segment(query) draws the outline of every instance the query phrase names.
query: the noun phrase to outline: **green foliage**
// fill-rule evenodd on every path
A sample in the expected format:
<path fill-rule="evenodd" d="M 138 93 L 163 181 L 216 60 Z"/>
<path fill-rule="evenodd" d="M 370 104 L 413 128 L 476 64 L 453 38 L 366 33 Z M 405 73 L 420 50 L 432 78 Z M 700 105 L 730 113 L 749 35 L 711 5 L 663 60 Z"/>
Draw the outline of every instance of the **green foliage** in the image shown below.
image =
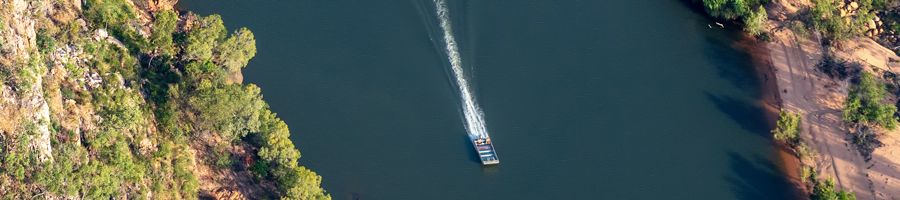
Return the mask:
<path fill-rule="evenodd" d="M 703 0 L 703 3 L 706 9 L 712 16 L 724 18 L 730 20 L 737 19 L 745 16 L 749 13 L 751 6 L 759 5 L 759 2 L 755 2 L 755 5 L 751 4 L 754 1 L 738 0 Z"/>
<path fill-rule="evenodd" d="M 86 18 L 98 24 L 103 25 L 106 27 L 117 26 L 129 26 L 132 21 L 136 19 L 136 13 L 133 7 L 132 8 L 126 0 L 85 0 L 85 9 L 84 13 Z"/>
<path fill-rule="evenodd" d="M 763 5 L 769 2 L 767 0 L 702 0 L 704 7 L 707 12 L 714 17 L 721 18 L 728 20 L 741 20 L 744 24 L 744 30 L 749 33 L 755 36 L 761 36 L 765 31 L 765 23 L 767 19 L 767 14 Z"/>
<path fill-rule="evenodd" d="M 56 42 L 54 38 L 50 36 L 46 29 L 39 29 L 36 34 L 36 43 L 38 48 L 41 53 L 46 54 L 50 53 L 52 51 L 56 48 Z"/>
<path fill-rule="evenodd" d="M 279 188 L 284 195 L 282 199 L 329 199 L 331 198 L 320 186 L 322 178 L 315 173 L 297 164 L 300 155 L 289 138 L 290 134 L 286 124 L 267 109 L 263 109 L 260 117 L 261 125 L 258 133 L 254 135 L 256 141 L 260 147 L 258 154 L 262 161 L 269 164 L 268 169 L 278 183 Z"/>
<path fill-rule="evenodd" d="M 896 128 L 897 120 L 893 115 L 897 110 L 895 105 L 885 102 L 886 93 L 887 93 L 885 85 L 878 81 L 875 77 L 868 73 L 862 73 L 859 79 L 859 83 L 849 91 L 848 98 L 845 103 L 845 107 L 843 111 L 843 117 L 844 121 L 852 123 L 857 123 L 865 125 L 877 125 L 890 130 Z"/>
<path fill-rule="evenodd" d="M 840 16 L 840 11 L 839 2 L 844 0 L 813 0 L 814 5 L 810 11 L 812 21 L 816 29 L 822 32 L 826 36 L 832 39 L 841 40 L 861 35 L 865 29 L 865 24 L 875 17 L 873 10 L 881 5 L 883 7 L 883 2 L 879 0 L 863 0 L 857 1 L 859 5 L 856 15 L 844 16 Z"/>
<path fill-rule="evenodd" d="M 800 142 L 799 137 L 799 133 L 801 129 L 800 124 L 800 115 L 786 111 L 780 111 L 780 117 L 777 122 L 775 129 L 771 131 L 775 139 L 779 141 L 784 142 L 792 146 L 794 146 Z"/>
<path fill-rule="evenodd" d="M 158 54 L 167 55 L 174 55 L 176 50 L 173 41 L 173 33 L 175 32 L 177 20 L 177 14 L 173 11 L 167 10 L 165 11 L 161 11 L 155 14 L 153 25 L 153 31 L 150 37 L 150 44 Z"/>
<path fill-rule="evenodd" d="M 141 52 L 140 49 L 146 49 L 148 45 L 146 39 L 139 35 L 135 27 L 137 23 L 137 11 L 128 0 L 85 0 L 84 14 L 85 18 L 103 27 L 108 28 L 112 35 L 121 40 L 132 52 Z"/>
<path fill-rule="evenodd" d="M 197 192 L 199 189 L 199 183 L 196 177 L 192 172 L 193 164 L 193 158 L 191 154 L 179 153 L 175 158 L 173 163 L 174 165 L 174 176 L 176 180 L 177 184 L 181 186 L 180 191 L 180 196 L 187 199 L 197 199 Z M 187 147 L 183 146 L 181 149 L 182 152 L 187 151 Z"/>
<path fill-rule="evenodd" d="M 250 132 L 257 132 L 259 125 L 259 112 L 265 104 L 261 98 L 259 88 L 254 85 L 245 86 L 228 84 L 204 84 L 199 86 L 194 95 L 189 98 L 188 102 L 194 108 L 200 111 L 199 115 L 202 120 L 205 127 L 212 130 L 216 130 L 224 139 L 232 141 L 236 140 Z"/>
<path fill-rule="evenodd" d="M 233 158 L 232 159 L 232 154 L 228 151 L 224 149 L 218 149 L 215 153 L 215 165 L 220 168 L 228 168 L 234 165 L 235 162 Z"/>
<path fill-rule="evenodd" d="M 80 162 L 86 161 L 88 154 L 85 149 L 76 144 L 70 143 L 61 143 L 57 142 L 54 146 L 54 162 L 49 163 L 36 173 L 37 182 L 44 186 L 53 194 L 68 196 L 77 196 L 80 189 L 84 184 L 86 177 L 83 177 L 79 168 L 81 167 Z"/>
<path fill-rule="evenodd" d="M 257 177 L 268 177 L 269 173 L 269 167 L 268 163 L 262 162 L 256 162 L 250 167 L 250 171 L 254 173 Z"/>
<path fill-rule="evenodd" d="M 764 7 L 760 6 L 754 11 L 750 12 L 748 16 L 744 20 L 744 30 L 752 35 L 757 36 L 761 35 L 764 31 L 765 26 L 768 16 Z"/>
<path fill-rule="evenodd" d="M 255 38 L 252 32 L 245 28 L 240 28 L 230 37 L 220 45 L 216 52 L 216 57 L 217 63 L 219 63 L 225 67 L 228 72 L 235 72 L 246 66 L 250 59 L 255 56 L 256 52 Z"/>
<path fill-rule="evenodd" d="M 245 28 L 237 29 L 231 36 L 226 39 L 226 30 L 221 20 L 221 17 L 217 15 L 211 15 L 194 22 L 198 25 L 187 34 L 187 38 L 185 50 L 185 58 L 203 63 L 203 62 L 210 61 L 218 65 L 224 67 L 226 72 L 230 73 L 237 72 L 247 64 L 251 58 L 255 56 L 256 52 L 255 38 L 252 32 Z"/>
<path fill-rule="evenodd" d="M 29 145 L 31 136 L 27 135 L 19 135 L 14 142 L 10 141 L 3 141 L 5 148 L 0 153 L 2 153 L 2 163 L 0 163 L 0 171 L 11 176 L 17 180 L 21 181 L 25 179 L 28 171 L 34 160 L 34 152 L 31 151 Z"/>
<path fill-rule="evenodd" d="M 85 50 L 87 62 L 62 63 L 69 74 L 59 91 L 65 99 L 75 99 L 78 106 L 91 106 L 88 113 L 79 108 L 74 117 L 90 117 L 92 127 L 70 130 L 59 125 L 57 113 L 51 116 L 50 134 L 53 161 L 41 163 L 31 145 L 36 127 L 32 124 L 23 125 L 25 134 L 0 134 L 0 185 L 15 192 L 14 199 L 48 197 L 98 199 L 197 199 L 201 187 L 195 172 L 197 156 L 188 141 L 196 141 L 201 136 L 188 133 L 211 130 L 230 141 L 254 140 L 259 149 L 259 160 L 250 168 L 253 173 L 277 184 L 278 191 L 285 199 L 331 199 L 321 187 L 321 177 L 298 164 L 300 153 L 290 140 L 287 125 L 269 111 L 257 86 L 227 83 L 228 75 L 240 71 L 256 53 L 254 34 L 245 28 L 237 29 L 229 38 L 219 15 L 198 19 L 193 28 L 184 33 L 178 32 L 178 14 L 173 11 L 160 11 L 154 15 L 151 30 L 146 38 L 138 32 L 143 24 L 138 19 L 138 11 L 129 0 L 85 0 L 82 14 L 89 30 L 104 28 L 124 44 L 124 49 L 112 42 L 92 40 L 90 35 L 82 34 L 80 23 L 70 23 L 60 29 L 39 29 L 36 37 L 38 50 L 43 54 L 37 54 L 25 63 L 17 63 L 20 67 L 0 70 L 0 77 L 13 77 L 2 84 L 14 83 L 19 92 L 30 90 L 40 77 L 47 74 L 45 55 L 59 45 L 73 45 Z M 228 151 L 210 157 L 224 167 L 235 162 Z M 81 86 L 86 75 L 99 76 L 102 81 L 97 85 Z"/>
<path fill-rule="evenodd" d="M 818 181 L 814 187 L 810 199 L 815 200 L 854 200 L 856 199 L 855 195 L 851 192 L 845 191 L 836 191 L 834 182 L 830 179 L 823 181 Z"/>
<path fill-rule="evenodd" d="M 215 49 L 219 44 L 219 43 L 225 39 L 227 32 L 220 16 L 218 15 L 209 15 L 211 16 L 204 17 L 195 22 L 194 26 L 187 35 L 187 43 L 185 47 L 185 58 L 202 62 L 211 60 Z"/>

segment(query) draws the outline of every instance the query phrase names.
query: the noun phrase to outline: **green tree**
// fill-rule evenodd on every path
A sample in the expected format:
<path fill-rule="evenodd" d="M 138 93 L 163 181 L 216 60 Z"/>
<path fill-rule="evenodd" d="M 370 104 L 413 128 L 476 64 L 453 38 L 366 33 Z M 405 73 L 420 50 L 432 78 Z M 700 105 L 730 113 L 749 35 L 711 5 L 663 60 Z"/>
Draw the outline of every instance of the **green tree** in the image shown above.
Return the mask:
<path fill-rule="evenodd" d="M 715 17 L 719 17 L 730 20 L 748 17 L 747 16 L 753 11 L 750 9 L 761 6 L 770 0 L 703 0 L 703 4 L 708 13 Z"/>
<path fill-rule="evenodd" d="M 744 30 L 753 35 L 760 35 L 764 30 L 764 26 L 767 19 L 767 14 L 763 5 L 769 1 L 767 0 L 702 0 L 705 9 L 711 16 L 728 20 L 741 20 L 744 24 Z"/>
<path fill-rule="evenodd" d="M 200 117 L 204 123 L 205 127 L 218 132 L 224 139 L 231 140 L 236 140 L 250 132 L 254 132 L 258 131 L 259 125 L 259 111 L 263 108 L 264 103 L 261 99 L 259 88 L 252 84 L 245 86 L 230 84 L 216 84 L 214 85 L 201 85 L 193 96 L 189 100 L 190 105 L 200 112 Z"/>
<path fill-rule="evenodd" d="M 781 141 L 793 146 L 799 143 L 799 133 L 801 129 L 800 124 L 800 115 L 786 111 L 781 111 L 779 120 L 777 122 L 776 127 L 772 132 L 776 140 Z"/>
<path fill-rule="evenodd" d="M 216 61 L 225 67 L 228 72 L 236 72 L 245 66 L 246 66 L 250 59 L 254 57 L 256 53 L 256 48 L 255 39 L 253 33 L 246 28 L 240 28 L 218 47 L 216 53 Z"/>
<path fill-rule="evenodd" d="M 768 17 L 765 9 L 763 6 L 759 6 L 755 11 L 751 12 L 748 17 L 744 18 L 744 30 L 749 33 L 755 36 L 761 35 L 764 31 L 766 22 Z"/>
<path fill-rule="evenodd" d="M 134 8 L 125 0 L 87 0 L 85 3 L 85 17 L 105 27 L 120 27 L 131 24 L 129 23 L 137 18 Z"/>
<path fill-rule="evenodd" d="M 897 110 L 895 105 L 885 102 L 886 91 L 886 87 L 873 76 L 869 73 L 863 72 L 860 76 L 858 85 L 855 86 L 849 91 L 848 98 L 845 103 L 845 107 L 843 111 L 843 119 L 847 122 L 854 123 L 858 123 L 866 125 L 877 125 L 890 130 L 896 128 L 897 120 L 894 116 Z"/>
<path fill-rule="evenodd" d="M 287 125 L 281 120 L 276 117 L 277 116 L 266 108 L 261 111 L 260 119 L 261 125 L 258 133 L 255 134 L 255 139 L 260 147 L 258 154 L 262 160 L 270 166 L 265 168 L 271 171 L 272 176 L 274 176 L 279 188 L 283 194 L 283 199 L 330 199 L 331 197 L 320 186 L 322 177 L 304 167 L 298 165 L 298 160 L 300 155 L 289 138 L 290 134 Z"/>
<path fill-rule="evenodd" d="M 845 191 L 837 191 L 834 182 L 830 179 L 823 181 L 817 181 L 816 185 L 814 186 L 812 194 L 810 195 L 810 199 L 815 200 L 854 200 L 856 199 L 855 195 L 851 192 Z"/>
<path fill-rule="evenodd" d="M 168 55 L 170 56 L 175 54 L 175 47 L 173 43 L 173 34 L 176 28 L 177 19 L 177 15 L 174 11 L 168 10 L 164 10 L 166 11 L 161 11 L 155 14 L 154 18 L 153 27 L 152 25 L 153 30 L 150 39 L 150 43 L 153 51 L 157 54 Z"/>
<path fill-rule="evenodd" d="M 211 60 L 215 49 L 219 44 L 219 43 L 225 39 L 227 32 L 220 16 L 214 14 L 200 19 L 194 22 L 194 26 L 187 35 L 187 43 L 185 49 L 185 55 L 186 59 L 202 61 L 207 61 Z"/>

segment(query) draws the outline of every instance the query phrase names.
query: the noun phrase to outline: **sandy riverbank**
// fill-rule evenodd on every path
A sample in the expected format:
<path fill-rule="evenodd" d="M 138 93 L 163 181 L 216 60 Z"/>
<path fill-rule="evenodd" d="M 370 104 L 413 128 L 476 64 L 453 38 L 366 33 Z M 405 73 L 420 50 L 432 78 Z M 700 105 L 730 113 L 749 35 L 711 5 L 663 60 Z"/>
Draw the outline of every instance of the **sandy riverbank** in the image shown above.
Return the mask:
<path fill-rule="evenodd" d="M 757 79 L 762 92 L 757 104 L 764 109 L 767 122 L 770 129 L 774 128 L 781 109 L 781 99 L 776 77 L 775 71 L 771 62 L 769 50 L 767 43 L 758 40 L 750 36 L 746 36 L 740 40 L 736 44 L 738 48 L 742 49 L 750 55 L 752 64 L 755 68 Z M 774 141 L 772 145 L 776 148 L 775 155 L 779 160 L 780 172 L 785 175 L 788 182 L 792 184 L 795 199 L 802 199 L 806 198 L 806 192 L 800 177 L 801 164 L 790 148 Z"/>
<path fill-rule="evenodd" d="M 849 141 L 847 132 L 840 115 L 849 85 L 847 81 L 835 80 L 816 70 L 816 66 L 821 60 L 824 50 L 817 36 L 798 34 L 786 28 L 786 22 L 790 15 L 798 10 L 793 4 L 777 0 L 770 9 L 771 41 L 761 45 L 766 48 L 768 56 L 768 64 L 762 64 L 768 66 L 775 79 L 778 102 L 782 109 L 801 114 L 802 140 L 819 153 L 814 159 L 804 160 L 802 164 L 814 167 L 820 177 L 834 179 L 838 187 L 851 190 L 856 193 L 857 199 L 893 199 L 900 198 L 900 172 L 896 163 L 900 163 L 900 142 L 897 138 L 900 131 L 894 131 L 879 137 L 885 145 L 874 152 L 871 160 L 866 161 Z M 861 38 L 842 42 L 843 49 L 834 50 L 835 55 L 844 59 L 865 63 L 868 71 L 893 70 L 891 59 L 895 59 L 896 55 L 867 38 Z M 785 170 L 799 173 L 799 167 L 786 165 Z M 786 160 L 798 160 L 792 154 Z"/>

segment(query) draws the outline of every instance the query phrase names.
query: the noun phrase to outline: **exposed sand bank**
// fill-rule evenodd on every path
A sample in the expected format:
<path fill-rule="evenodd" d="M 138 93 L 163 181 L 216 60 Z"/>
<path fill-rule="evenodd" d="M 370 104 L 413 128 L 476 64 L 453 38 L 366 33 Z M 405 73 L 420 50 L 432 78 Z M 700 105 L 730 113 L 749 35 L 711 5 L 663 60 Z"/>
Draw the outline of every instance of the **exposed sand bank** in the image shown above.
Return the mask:
<path fill-rule="evenodd" d="M 751 60 L 756 72 L 757 79 L 760 80 L 759 84 L 763 91 L 759 99 L 758 103 L 764 109 L 766 118 L 770 129 L 774 128 L 781 109 L 781 99 L 775 72 L 770 57 L 769 49 L 767 44 L 749 36 L 745 38 L 741 39 L 736 45 L 745 51 L 751 56 Z M 806 198 L 806 192 L 800 177 L 801 164 L 799 160 L 788 146 L 778 143 L 772 145 L 777 148 L 775 153 L 780 162 L 781 169 L 787 180 L 792 185 L 795 199 L 801 199 Z"/>
<path fill-rule="evenodd" d="M 771 32 L 772 40 L 764 45 L 768 50 L 770 67 L 776 82 L 780 107 L 786 110 L 801 114 L 801 139 L 818 152 L 818 156 L 802 164 L 813 166 L 821 178 L 832 178 L 839 187 L 851 190 L 856 193 L 857 199 L 900 199 L 900 170 L 897 165 L 900 161 L 900 130 L 885 134 L 879 137 L 884 146 L 875 150 L 870 161 L 866 161 L 849 140 L 849 136 L 843 123 L 841 110 L 848 91 L 848 81 L 834 80 L 817 70 L 816 65 L 821 61 L 824 50 L 817 36 L 797 34 L 785 27 L 786 22 L 799 6 L 798 2 L 782 0 L 774 2 L 770 9 L 770 24 L 774 27 Z M 866 63 L 867 71 L 884 70 L 896 71 L 896 62 L 889 61 L 897 58 L 896 54 L 867 38 L 860 38 L 841 43 L 842 49 L 835 50 L 834 55 L 844 59 Z M 800 170 L 788 167 L 787 170 Z"/>

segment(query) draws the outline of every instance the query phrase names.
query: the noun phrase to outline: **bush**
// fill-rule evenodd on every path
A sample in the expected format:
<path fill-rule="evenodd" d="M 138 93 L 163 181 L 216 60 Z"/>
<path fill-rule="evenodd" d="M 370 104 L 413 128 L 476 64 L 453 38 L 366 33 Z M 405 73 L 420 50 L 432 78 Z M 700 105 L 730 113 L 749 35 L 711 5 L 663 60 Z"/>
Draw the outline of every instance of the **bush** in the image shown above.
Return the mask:
<path fill-rule="evenodd" d="M 137 20 L 136 8 L 132 7 L 132 4 L 126 0 L 86 0 L 84 14 L 85 18 L 108 29 L 112 35 L 122 41 L 132 52 L 142 52 L 138 50 L 147 49 L 147 43 L 146 39 L 139 35 L 135 27 Z"/>
<path fill-rule="evenodd" d="M 823 181 L 818 181 L 816 184 L 810 197 L 813 200 L 855 200 L 856 198 L 854 193 L 846 191 L 836 191 L 834 182 L 830 179 Z"/>
<path fill-rule="evenodd" d="M 801 129 L 800 125 L 801 119 L 800 115 L 786 111 L 781 111 L 780 116 L 775 129 L 771 131 L 775 139 L 779 141 L 784 142 L 790 145 L 795 147 L 800 141 L 799 137 L 799 133 Z"/>
<path fill-rule="evenodd" d="M 266 108 L 261 110 L 260 121 L 261 122 L 260 131 L 254 135 L 254 140 L 260 148 L 258 154 L 262 161 L 269 165 L 268 169 L 277 182 L 279 188 L 283 194 L 283 199 L 330 199 L 331 197 L 320 187 L 321 181 L 321 177 L 314 172 L 298 165 L 298 161 L 300 154 L 289 139 L 290 134 L 286 124 Z"/>
<path fill-rule="evenodd" d="M 250 132 L 257 132 L 260 125 L 259 120 L 259 111 L 263 108 L 264 104 L 261 98 L 259 88 L 254 85 L 243 86 L 237 85 L 212 84 L 210 85 L 202 85 L 198 88 L 193 96 L 188 101 L 191 106 L 199 111 L 199 115 L 205 128 L 216 131 L 225 139 L 229 141 L 233 141 L 238 139 Z"/>
<path fill-rule="evenodd" d="M 220 42 L 224 40 L 227 33 L 220 15 L 209 15 L 211 16 L 204 17 L 195 22 L 195 27 L 191 29 L 187 35 L 187 43 L 185 47 L 185 58 L 188 59 L 200 61 L 208 61 L 212 59 L 214 50 Z"/>
<path fill-rule="evenodd" d="M 873 125 L 877 125 L 890 130 L 895 129 L 897 122 L 894 113 L 898 110 L 893 104 L 885 103 L 886 87 L 869 73 L 862 73 L 859 78 L 858 84 L 849 90 L 848 98 L 845 103 L 845 107 L 843 111 L 843 118 L 845 122 L 861 124 L 866 126 Z"/>
<path fill-rule="evenodd" d="M 760 36 L 765 30 L 765 24 L 767 20 L 768 16 L 764 7 L 760 6 L 754 11 L 749 13 L 749 14 L 744 20 L 744 30 L 752 35 L 756 36 Z"/>
<path fill-rule="evenodd" d="M 245 28 L 240 28 L 217 48 L 216 55 L 216 61 L 225 67 L 228 72 L 236 72 L 245 66 L 246 66 L 250 59 L 255 56 L 256 52 L 255 38 L 252 32 Z"/>
<path fill-rule="evenodd" d="M 175 55 L 175 47 L 173 41 L 173 33 L 175 32 L 177 20 L 177 15 L 174 11 L 168 10 L 166 11 L 161 11 L 155 14 L 154 19 L 153 26 L 153 31 L 150 37 L 150 46 L 152 47 L 156 54 L 169 55 Z"/>
<path fill-rule="evenodd" d="M 841 17 L 838 2 L 844 0 L 813 0 L 814 5 L 810 12 L 812 21 L 816 29 L 822 32 L 827 37 L 836 40 L 841 40 L 861 35 L 866 28 L 865 24 L 875 16 L 872 10 L 876 8 L 880 3 L 869 0 L 864 0 L 858 1 L 859 7 L 856 15 L 847 16 Z"/>

